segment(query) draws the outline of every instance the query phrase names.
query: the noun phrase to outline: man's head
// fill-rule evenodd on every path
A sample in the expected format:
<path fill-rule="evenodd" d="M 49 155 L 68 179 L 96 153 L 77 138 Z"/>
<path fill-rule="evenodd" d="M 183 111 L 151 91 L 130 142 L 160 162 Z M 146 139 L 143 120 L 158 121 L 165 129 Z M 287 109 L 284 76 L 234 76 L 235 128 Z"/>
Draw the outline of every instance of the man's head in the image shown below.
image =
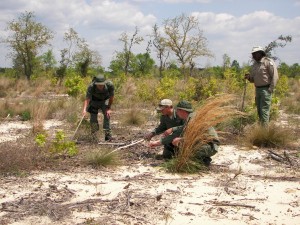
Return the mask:
<path fill-rule="evenodd" d="M 265 55 L 266 57 L 266 54 L 264 50 L 261 46 L 256 46 L 254 47 L 253 47 L 251 52 L 252 56 L 255 61 L 260 61 Z"/>
<path fill-rule="evenodd" d="M 187 119 L 188 115 L 192 112 L 193 112 L 193 109 L 191 103 L 185 100 L 183 100 L 179 102 L 176 107 L 177 111 L 177 115 L 182 119 Z"/>
<path fill-rule="evenodd" d="M 103 76 L 105 75 L 100 74 L 96 76 L 94 80 L 95 85 L 105 85 L 106 81 L 105 77 Z"/>
<path fill-rule="evenodd" d="M 169 115 L 171 113 L 173 108 L 173 104 L 171 100 L 169 99 L 165 99 L 161 100 L 159 104 L 157 109 L 155 109 L 159 112 L 160 112 L 164 115 Z"/>

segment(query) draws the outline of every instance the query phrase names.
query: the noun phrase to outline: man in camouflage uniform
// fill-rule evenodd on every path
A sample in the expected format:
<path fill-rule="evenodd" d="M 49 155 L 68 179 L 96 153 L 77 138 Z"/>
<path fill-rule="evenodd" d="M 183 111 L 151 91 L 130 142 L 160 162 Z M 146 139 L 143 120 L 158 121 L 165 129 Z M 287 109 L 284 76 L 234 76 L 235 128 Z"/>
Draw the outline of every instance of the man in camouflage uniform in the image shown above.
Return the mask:
<path fill-rule="evenodd" d="M 251 70 L 250 74 L 245 74 L 245 79 L 247 79 L 255 85 L 256 89 L 256 95 L 255 100 L 260 123 L 265 126 L 269 122 L 271 102 L 272 98 L 272 94 L 277 83 L 278 79 L 278 74 L 276 65 L 272 59 L 266 57 L 266 54 L 262 47 L 258 46 L 257 47 L 253 47 L 252 52 L 252 56 L 254 60 Z"/>
<path fill-rule="evenodd" d="M 90 121 L 92 138 L 95 140 L 98 140 L 97 133 L 99 130 L 98 115 L 98 111 L 101 110 L 103 117 L 103 128 L 105 135 L 105 141 L 111 141 L 112 137 L 111 132 L 110 122 L 111 112 L 111 108 L 114 98 L 114 86 L 112 82 L 105 79 L 105 77 L 101 74 L 94 78 L 92 83 L 88 87 L 86 93 L 86 98 L 84 102 L 83 113 L 84 117 L 88 111 L 90 114 Z"/>
<path fill-rule="evenodd" d="M 150 142 L 149 145 L 151 147 L 160 146 L 158 145 L 172 143 L 175 149 L 183 139 L 183 135 L 184 131 L 190 120 L 194 116 L 193 111 L 191 103 L 187 101 L 183 100 L 178 103 L 176 108 L 177 110 L 177 116 L 185 121 L 184 125 L 173 127 L 169 129 L 164 132 L 165 137 L 164 137 L 159 140 L 154 142 Z M 195 158 L 197 160 L 204 164 L 204 165 L 209 166 L 210 162 L 212 161 L 211 157 L 217 153 L 218 149 L 218 145 L 220 144 L 218 136 L 214 128 L 210 127 L 207 132 L 211 138 L 207 143 L 200 146 L 196 153 Z M 174 154 L 176 152 L 173 150 Z"/>
<path fill-rule="evenodd" d="M 168 129 L 172 127 L 180 126 L 184 124 L 184 120 L 178 117 L 176 113 L 176 109 L 173 108 L 173 104 L 171 100 L 169 99 L 162 99 L 157 109 L 157 111 L 161 113 L 160 122 L 158 126 L 149 133 L 144 136 L 145 140 L 146 140 L 150 141 L 152 137 L 161 134 L 167 130 Z M 166 158 L 171 158 L 174 154 L 174 147 L 172 143 L 168 143 L 164 144 L 164 149 L 162 157 L 168 159 Z"/>

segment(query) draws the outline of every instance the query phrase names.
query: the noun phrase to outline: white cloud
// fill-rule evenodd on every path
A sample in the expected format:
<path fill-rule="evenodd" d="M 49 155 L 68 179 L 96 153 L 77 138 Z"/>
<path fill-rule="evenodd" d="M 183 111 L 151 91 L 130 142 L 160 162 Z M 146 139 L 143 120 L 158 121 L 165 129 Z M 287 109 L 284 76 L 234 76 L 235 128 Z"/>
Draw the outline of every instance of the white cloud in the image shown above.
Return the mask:
<path fill-rule="evenodd" d="M 278 49 L 277 54 L 280 53 L 279 57 L 282 61 L 299 62 L 299 54 L 296 50 L 283 51 L 289 46 L 294 46 L 295 49 L 300 45 L 300 33 L 299 29 L 295 29 L 295 27 L 300 27 L 300 18 L 288 19 L 283 18 L 266 11 L 257 11 L 238 17 L 228 14 L 205 13 L 195 12 L 191 14 L 198 17 L 203 31 L 209 42 L 209 47 L 215 54 L 215 59 L 209 60 L 212 64 L 216 63 L 220 65 L 222 62 L 222 55 L 226 53 L 230 56 L 232 60 L 236 59 L 241 63 L 239 64 L 247 63 L 249 59 L 252 46 L 257 45 L 265 46 L 281 35 L 292 35 L 293 39 L 292 43 L 288 43 L 287 47 L 282 49 Z"/>
<path fill-rule="evenodd" d="M 36 16 L 37 21 L 45 25 L 55 32 L 55 40 L 53 40 L 53 46 L 58 60 L 59 58 L 59 50 L 65 47 L 63 40 L 63 34 L 71 27 L 77 31 L 80 37 L 86 39 L 92 49 L 98 51 L 102 56 L 104 65 L 107 67 L 115 51 L 122 51 L 122 43 L 118 40 L 122 32 L 126 32 L 131 36 L 137 26 L 139 29 L 139 34 L 148 40 L 147 35 L 151 34 L 152 26 L 159 20 L 151 13 L 147 14 L 143 13 L 141 9 L 144 2 L 154 2 L 159 0 L 135 0 L 131 1 L 95 0 L 71 0 L 67 1 L 57 0 L 13 0 L 11 1 L 0 1 L 0 34 L 2 37 L 8 34 L 4 30 L 7 22 L 17 18 L 20 13 L 27 11 L 34 11 Z M 292 35 L 293 41 L 284 48 L 277 51 L 279 57 L 284 61 L 294 63 L 299 61 L 300 31 L 296 28 L 300 27 L 300 17 L 293 18 L 289 19 L 277 16 L 271 12 L 265 11 L 258 11 L 238 16 L 229 13 L 195 12 L 191 14 L 197 16 L 204 32 L 203 35 L 208 39 L 208 46 L 215 55 L 215 59 L 209 61 L 214 65 L 222 63 L 222 55 L 226 53 L 233 59 L 237 59 L 241 64 L 248 61 L 251 49 L 253 45 L 260 45 L 265 46 L 280 35 Z M 8 52 L 4 45 L 0 45 L 0 67 L 8 64 L 5 55 Z M 211 2 L 210 0 L 162 0 L 166 3 L 181 3 L 200 2 L 204 3 Z M 133 50 L 136 53 L 145 52 L 146 40 L 143 45 L 135 46 Z M 200 59 L 199 66 L 204 66 L 205 59 Z"/>

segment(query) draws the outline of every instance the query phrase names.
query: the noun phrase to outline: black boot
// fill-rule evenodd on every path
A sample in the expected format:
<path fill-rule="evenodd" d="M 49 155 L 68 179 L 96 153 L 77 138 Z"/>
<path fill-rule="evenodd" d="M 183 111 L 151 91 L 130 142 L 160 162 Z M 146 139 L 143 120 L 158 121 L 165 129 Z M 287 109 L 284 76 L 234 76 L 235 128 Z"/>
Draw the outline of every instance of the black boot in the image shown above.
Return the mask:
<path fill-rule="evenodd" d="M 210 164 L 212 160 L 210 157 L 203 157 L 202 160 L 204 165 L 208 167 Z"/>
<path fill-rule="evenodd" d="M 113 139 L 110 131 L 105 131 L 105 141 L 112 141 L 112 139 Z"/>

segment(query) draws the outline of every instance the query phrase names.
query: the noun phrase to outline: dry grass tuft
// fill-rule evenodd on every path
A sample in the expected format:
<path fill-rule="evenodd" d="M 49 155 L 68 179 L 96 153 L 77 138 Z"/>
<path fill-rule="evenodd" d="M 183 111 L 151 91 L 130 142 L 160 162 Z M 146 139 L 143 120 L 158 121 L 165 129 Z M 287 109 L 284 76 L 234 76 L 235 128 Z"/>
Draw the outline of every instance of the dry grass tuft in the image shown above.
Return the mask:
<path fill-rule="evenodd" d="M 191 160 L 195 154 L 198 148 L 197 147 L 210 141 L 207 132 L 210 127 L 214 127 L 218 124 L 234 117 L 238 117 L 243 116 L 243 113 L 239 111 L 235 108 L 229 104 L 237 98 L 232 95 L 222 95 L 208 100 L 204 105 L 200 107 L 194 112 L 194 116 L 188 124 L 184 132 L 183 141 L 178 154 L 178 158 L 176 164 L 176 171 L 180 172 L 186 170 L 185 168 L 189 165 Z"/>
<path fill-rule="evenodd" d="M 100 168 L 98 167 L 116 166 L 121 165 L 121 161 L 117 152 L 111 153 L 111 149 L 98 149 L 88 153 L 86 156 L 86 160 L 87 164 L 92 165 L 93 167 Z"/>
<path fill-rule="evenodd" d="M 257 124 L 254 125 L 248 128 L 245 133 L 245 137 L 243 138 L 243 142 L 244 142 L 246 146 L 250 146 L 251 148 L 254 144 L 254 146 L 263 147 L 270 147 L 275 148 L 282 147 L 286 147 L 291 143 L 293 142 L 291 133 L 291 129 L 278 126 L 273 123 L 272 123 L 267 127 L 261 126 Z"/>
<path fill-rule="evenodd" d="M 145 123 L 146 119 L 144 115 L 145 114 L 142 114 L 140 109 L 135 106 L 135 107 L 132 108 L 127 112 L 123 115 L 122 122 L 125 125 L 130 125 L 139 126 Z"/>
<path fill-rule="evenodd" d="M 32 124 L 33 122 L 32 131 L 33 134 L 40 133 L 44 130 L 43 125 L 44 120 L 47 118 L 49 110 L 49 104 L 45 102 L 37 102 L 37 103 L 32 105 L 31 110 L 31 114 L 33 119 Z"/>
<path fill-rule="evenodd" d="M 32 139 L 25 138 L 23 139 L 19 139 L 17 143 L 11 143 L 7 142 L 3 143 L 0 143 L 0 173 L 5 174 L 21 174 L 25 171 L 29 171 L 33 169 L 44 167 L 46 163 L 46 159 L 44 155 L 36 146 L 28 142 Z M 22 148 L 19 147 L 21 143 Z"/>

